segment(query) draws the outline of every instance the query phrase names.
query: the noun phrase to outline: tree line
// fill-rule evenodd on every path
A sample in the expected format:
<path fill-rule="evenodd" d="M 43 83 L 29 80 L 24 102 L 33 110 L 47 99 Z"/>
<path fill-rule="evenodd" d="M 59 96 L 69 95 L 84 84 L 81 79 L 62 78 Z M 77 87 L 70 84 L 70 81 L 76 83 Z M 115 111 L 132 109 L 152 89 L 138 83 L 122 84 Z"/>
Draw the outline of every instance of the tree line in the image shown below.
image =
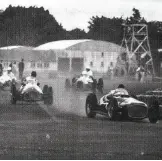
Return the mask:
<path fill-rule="evenodd" d="M 148 32 L 150 40 L 150 45 L 152 50 L 162 47 L 160 43 L 162 40 L 162 22 L 157 21 L 153 21 L 147 22 L 144 17 L 142 17 L 138 9 L 133 8 L 133 12 L 132 16 L 128 17 L 125 20 L 122 16 L 118 17 L 108 18 L 103 16 L 99 17 L 94 15 L 89 21 L 88 26 L 89 31 L 87 33 L 83 30 L 78 28 L 68 31 L 60 24 L 56 20 L 53 15 L 50 14 L 48 10 L 46 10 L 42 7 L 38 8 L 39 7 L 32 6 L 28 8 L 19 6 L 15 7 L 9 5 L 4 11 L 0 10 L 0 46 L 16 45 L 35 46 L 46 43 L 51 41 L 75 39 L 87 39 L 101 40 L 106 41 L 113 42 L 120 45 L 123 37 L 123 23 L 129 24 L 140 23 L 144 23 L 148 25 Z"/>

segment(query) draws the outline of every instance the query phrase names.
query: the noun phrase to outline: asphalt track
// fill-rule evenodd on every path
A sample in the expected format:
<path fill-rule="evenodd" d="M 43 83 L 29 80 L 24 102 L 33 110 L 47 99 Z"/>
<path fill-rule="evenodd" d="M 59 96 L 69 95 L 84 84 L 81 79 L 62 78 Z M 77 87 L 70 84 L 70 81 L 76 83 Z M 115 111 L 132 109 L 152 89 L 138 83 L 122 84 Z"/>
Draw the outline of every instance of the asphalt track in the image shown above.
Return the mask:
<path fill-rule="evenodd" d="M 106 117 L 98 116 L 94 119 L 90 119 L 85 116 L 84 104 L 87 93 L 74 92 L 70 91 L 66 91 L 58 84 L 54 84 L 54 104 L 51 106 L 45 106 L 42 102 L 29 104 L 20 102 L 16 105 L 10 105 L 10 96 L 9 92 L 0 91 L 0 159 L 162 159 L 162 121 L 160 121 L 156 124 L 150 124 L 147 119 L 140 121 L 129 122 L 109 121 Z"/>

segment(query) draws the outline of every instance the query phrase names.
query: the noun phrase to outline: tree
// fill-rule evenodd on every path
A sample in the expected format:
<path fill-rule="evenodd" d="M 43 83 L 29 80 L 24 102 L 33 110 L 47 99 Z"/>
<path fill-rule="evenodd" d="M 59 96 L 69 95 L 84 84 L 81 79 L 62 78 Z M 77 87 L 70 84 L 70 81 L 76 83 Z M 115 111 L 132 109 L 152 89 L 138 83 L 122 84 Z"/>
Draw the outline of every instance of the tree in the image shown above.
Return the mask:
<path fill-rule="evenodd" d="M 129 24 L 133 24 L 146 23 L 146 19 L 145 21 L 144 17 L 141 17 L 141 14 L 139 10 L 135 8 L 133 8 L 132 11 L 133 12 L 132 16 L 131 16 L 126 19 L 126 23 Z"/>
<path fill-rule="evenodd" d="M 90 19 L 88 29 L 89 27 L 88 37 L 92 39 L 108 41 L 113 42 L 119 44 L 120 44 L 122 39 L 123 33 L 123 26 L 122 28 L 123 19 L 122 17 L 118 18 L 115 17 L 111 19 L 112 18 L 107 18 L 103 16 L 101 17 L 96 16 L 95 18 L 94 16 Z"/>
<path fill-rule="evenodd" d="M 62 25 L 58 23 L 54 17 L 50 14 L 48 10 L 44 10 L 44 8 L 42 7 L 38 8 L 34 6 L 33 8 L 32 6 L 28 8 L 18 6 L 16 7 L 12 7 L 11 5 L 4 11 L 0 12 L 0 34 L 1 32 L 0 42 L 1 46 L 15 45 L 19 45 L 34 46 L 47 42 L 62 39 L 62 38 L 66 33 L 65 29 L 63 29 Z"/>
<path fill-rule="evenodd" d="M 162 22 L 158 21 L 150 21 L 152 22 L 148 22 L 148 33 L 150 40 L 150 45 L 152 50 L 159 49 L 157 48 L 162 48 Z"/>
<path fill-rule="evenodd" d="M 69 34 L 69 39 L 86 39 L 87 37 L 87 33 L 85 31 L 78 28 L 76 28 L 68 32 Z"/>

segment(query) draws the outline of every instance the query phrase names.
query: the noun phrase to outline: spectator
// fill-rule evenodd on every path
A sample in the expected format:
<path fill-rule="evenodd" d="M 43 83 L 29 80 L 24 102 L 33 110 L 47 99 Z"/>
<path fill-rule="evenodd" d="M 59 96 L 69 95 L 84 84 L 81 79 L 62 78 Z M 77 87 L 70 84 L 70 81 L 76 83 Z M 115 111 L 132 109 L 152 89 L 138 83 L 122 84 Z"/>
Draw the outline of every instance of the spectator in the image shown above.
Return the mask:
<path fill-rule="evenodd" d="M 10 66 L 12 71 L 12 61 L 9 65 L 9 68 Z"/>
<path fill-rule="evenodd" d="M 18 68 L 15 60 L 14 63 L 12 65 L 12 71 L 15 76 L 18 77 L 18 73 L 17 75 L 18 71 Z"/>
<path fill-rule="evenodd" d="M 22 59 L 20 63 L 19 61 L 19 79 L 22 79 L 24 70 L 24 59 Z"/>
<path fill-rule="evenodd" d="M 1 60 L 0 63 L 0 77 L 3 73 L 3 60 Z"/>
<path fill-rule="evenodd" d="M 111 71 L 110 67 L 108 67 L 107 74 L 108 75 L 108 79 L 111 79 Z"/>
<path fill-rule="evenodd" d="M 113 80 L 114 76 L 114 71 L 113 62 L 110 62 L 110 79 Z"/>
<path fill-rule="evenodd" d="M 138 78 L 137 76 L 138 79 L 141 83 L 144 82 L 145 74 L 145 70 L 141 64 L 137 69 L 136 71 Z"/>

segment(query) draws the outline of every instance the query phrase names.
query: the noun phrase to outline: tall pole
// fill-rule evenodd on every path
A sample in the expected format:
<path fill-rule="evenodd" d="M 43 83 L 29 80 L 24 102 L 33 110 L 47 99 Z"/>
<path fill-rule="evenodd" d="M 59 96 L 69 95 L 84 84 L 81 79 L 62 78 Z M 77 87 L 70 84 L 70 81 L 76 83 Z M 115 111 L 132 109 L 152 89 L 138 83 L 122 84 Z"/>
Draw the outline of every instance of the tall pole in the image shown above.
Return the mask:
<path fill-rule="evenodd" d="M 131 65 L 131 63 L 130 61 L 133 56 L 135 56 L 138 64 L 141 64 L 141 60 L 147 56 L 149 56 L 150 60 L 146 62 L 146 64 L 148 63 L 149 65 L 149 62 L 152 67 L 153 75 L 155 75 L 155 73 L 152 56 L 151 53 L 149 41 L 148 32 L 148 26 L 145 24 L 133 24 L 129 25 L 124 25 L 124 34 L 122 44 L 121 46 L 125 48 L 126 48 L 129 59 L 129 65 Z M 130 71 L 130 68 L 129 69 Z"/>

